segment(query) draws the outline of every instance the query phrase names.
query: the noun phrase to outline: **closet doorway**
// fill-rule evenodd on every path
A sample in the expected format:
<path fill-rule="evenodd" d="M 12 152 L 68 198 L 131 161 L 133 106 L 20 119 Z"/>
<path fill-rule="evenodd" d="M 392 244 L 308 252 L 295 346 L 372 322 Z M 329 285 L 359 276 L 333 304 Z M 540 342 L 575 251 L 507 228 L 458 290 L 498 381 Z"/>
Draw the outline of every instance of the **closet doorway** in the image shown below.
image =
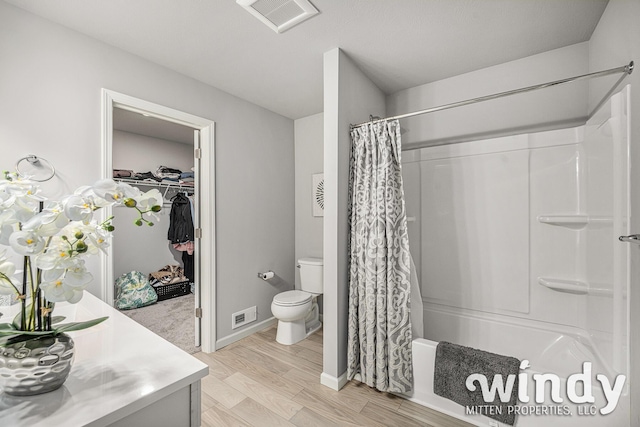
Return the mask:
<path fill-rule="evenodd" d="M 181 268 L 177 273 L 188 277 L 189 285 L 162 287 L 171 290 L 156 307 L 137 309 L 139 313 L 125 312 L 138 321 L 166 310 L 166 316 L 188 316 L 190 308 L 184 305 L 193 303 L 192 317 L 181 326 L 168 317 L 166 327 L 157 322 L 162 329 L 170 328 L 169 338 L 176 328 L 191 327 L 194 333 L 192 349 L 199 346 L 203 352 L 215 352 L 215 242 L 214 125 L 213 121 L 104 89 L 102 95 L 103 121 L 103 148 L 102 177 L 113 178 L 115 169 L 123 169 L 120 175 L 126 175 L 133 171 L 133 183 L 125 176 L 119 178 L 145 191 L 156 187 L 165 197 L 165 204 L 158 223 L 152 230 L 142 230 L 127 223 L 128 212 L 119 213 L 117 207 L 104 212 L 105 219 L 115 213 L 116 217 L 114 238 L 106 256 L 102 256 L 102 300 L 114 306 L 115 294 L 114 282 L 124 272 L 139 271 L 145 275 L 169 269 L 173 272 L 175 264 Z M 191 248 L 179 247 L 185 253 L 177 251 L 167 238 L 172 200 L 185 203 L 190 209 L 195 232 Z M 157 181 L 157 175 L 167 172 L 167 179 Z M 178 172 L 182 173 L 182 183 L 174 181 Z M 189 172 L 193 172 L 193 186 L 189 184 Z M 187 256 L 186 249 L 193 250 L 193 256 Z M 157 170 L 162 166 L 166 168 L 162 171 Z"/>

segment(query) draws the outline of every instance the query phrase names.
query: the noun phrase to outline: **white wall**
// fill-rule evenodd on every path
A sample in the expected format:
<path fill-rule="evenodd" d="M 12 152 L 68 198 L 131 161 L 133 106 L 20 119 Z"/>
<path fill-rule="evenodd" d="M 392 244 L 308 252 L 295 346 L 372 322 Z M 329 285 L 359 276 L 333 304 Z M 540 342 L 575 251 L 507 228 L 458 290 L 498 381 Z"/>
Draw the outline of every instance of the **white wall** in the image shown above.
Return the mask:
<path fill-rule="evenodd" d="M 366 121 L 370 115 L 384 116 L 385 104 L 384 94 L 364 75 L 344 52 L 337 48 L 324 53 L 324 165 L 325 189 L 324 245 L 324 327 L 322 383 L 337 390 L 344 384 L 347 356 L 348 276 L 348 261 L 347 244 L 348 240 L 347 217 L 350 142 L 349 125 Z"/>
<path fill-rule="evenodd" d="M 114 263 L 114 277 L 133 271 L 140 271 L 146 275 L 169 264 L 183 266 L 182 253 L 174 249 L 167 238 L 171 207 L 169 198 L 176 194 L 174 190 L 167 192 L 166 205 L 158 215 L 159 220 L 154 222 L 154 227 L 136 226 L 133 222 L 137 217 L 134 211 L 123 207 L 114 210 L 115 218 L 113 222 L 115 229 L 112 240 Z M 194 162 L 193 145 L 159 139 L 122 131 L 113 131 L 113 160 L 114 168 L 132 170 L 136 172 L 155 172 L 158 166 L 162 165 L 190 172 Z M 147 191 L 154 187 L 141 185 L 140 190 Z M 163 194 L 165 189 L 160 188 Z"/>
<path fill-rule="evenodd" d="M 0 169 L 11 169 L 17 159 L 31 153 L 44 157 L 54 164 L 59 174 L 45 186 L 52 195 L 59 195 L 100 178 L 101 154 L 101 89 L 105 88 L 216 121 L 216 159 L 217 313 L 217 339 L 231 335 L 231 313 L 255 305 L 258 309 L 258 321 L 271 318 L 270 303 L 279 286 L 292 288 L 294 283 L 294 170 L 293 121 L 212 87 L 11 6 L 0 1 L 0 153 Z M 267 284 L 256 277 L 257 272 L 272 268 L 279 276 L 279 284 Z M 98 295 L 102 285 L 96 279 L 90 289 Z M 99 277 L 97 259 L 91 267 L 95 277 Z"/>
<path fill-rule="evenodd" d="M 640 62 L 640 0 L 616 0 L 609 2 L 589 42 L 591 72 L 627 64 L 631 60 L 635 60 L 636 68 Z M 640 247 L 632 244 L 630 257 L 631 267 L 630 275 L 631 279 L 628 304 L 630 316 L 629 323 L 630 354 L 631 366 L 629 378 L 631 397 L 631 402 L 640 402 Z M 630 225 L 631 234 L 640 232 L 640 194 L 638 186 L 640 179 L 640 168 L 634 166 L 640 165 L 640 74 L 637 69 L 626 78 L 624 84 L 630 83 L 631 87 L 630 145 L 631 182 L 630 195 L 631 210 Z M 590 110 L 598 103 L 598 94 L 602 92 L 604 82 L 592 81 L 592 92 L 589 99 Z M 631 426 L 640 425 L 640 406 L 631 405 Z"/>
<path fill-rule="evenodd" d="M 401 120 L 403 147 L 414 145 L 424 146 L 434 142 L 458 142 L 519 133 L 563 128 L 583 124 L 587 116 L 587 83 L 576 82 L 569 85 L 526 93 Z M 387 116 L 407 113 L 521 88 L 588 73 L 588 43 L 586 42 L 547 52 L 408 89 L 387 96 Z"/>
<path fill-rule="evenodd" d="M 323 257 L 323 217 L 313 217 L 313 193 L 312 178 L 313 174 L 323 173 L 323 154 L 324 144 L 323 137 L 324 113 L 314 115 L 299 119 L 294 122 L 295 148 L 295 260 L 304 257 Z M 300 277 L 299 270 L 296 274 L 296 288 L 300 288 Z"/>

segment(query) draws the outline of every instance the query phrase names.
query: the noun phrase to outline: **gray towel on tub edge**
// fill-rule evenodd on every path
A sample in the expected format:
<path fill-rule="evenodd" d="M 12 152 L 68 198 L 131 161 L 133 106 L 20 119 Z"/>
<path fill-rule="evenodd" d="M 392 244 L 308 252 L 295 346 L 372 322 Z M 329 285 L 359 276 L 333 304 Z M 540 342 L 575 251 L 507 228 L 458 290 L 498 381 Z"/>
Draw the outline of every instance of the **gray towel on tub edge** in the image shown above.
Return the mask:
<path fill-rule="evenodd" d="M 515 412 L 507 410 L 509 406 L 514 407 L 517 403 L 518 377 L 520 361 L 515 358 L 492 353 L 443 341 L 438 344 L 436 353 L 433 386 L 435 394 L 453 401 L 464 406 L 480 406 L 489 405 L 500 407 L 499 411 L 496 407 L 495 414 L 490 411 L 483 411 L 482 414 L 501 422 L 510 425 L 515 424 Z M 482 374 L 486 376 L 490 387 L 495 374 L 502 374 L 503 384 L 506 384 L 508 375 L 512 374 L 516 375 L 515 381 L 509 402 L 501 402 L 499 395 L 496 391 L 494 402 L 485 402 L 482 393 L 482 389 L 476 381 L 476 391 L 469 391 L 466 387 L 466 378 L 472 374 Z"/>

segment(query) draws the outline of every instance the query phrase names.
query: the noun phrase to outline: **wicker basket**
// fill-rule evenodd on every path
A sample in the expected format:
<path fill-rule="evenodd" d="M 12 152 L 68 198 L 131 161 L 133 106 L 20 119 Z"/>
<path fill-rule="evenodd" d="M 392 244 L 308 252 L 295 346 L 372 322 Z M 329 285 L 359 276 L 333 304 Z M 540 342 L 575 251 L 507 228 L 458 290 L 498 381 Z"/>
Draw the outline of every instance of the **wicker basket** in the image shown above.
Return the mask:
<path fill-rule="evenodd" d="M 189 281 L 180 282 L 171 284 L 161 284 L 153 285 L 153 289 L 155 290 L 158 297 L 158 301 L 160 301 L 177 297 L 186 295 L 190 293 L 190 285 Z"/>

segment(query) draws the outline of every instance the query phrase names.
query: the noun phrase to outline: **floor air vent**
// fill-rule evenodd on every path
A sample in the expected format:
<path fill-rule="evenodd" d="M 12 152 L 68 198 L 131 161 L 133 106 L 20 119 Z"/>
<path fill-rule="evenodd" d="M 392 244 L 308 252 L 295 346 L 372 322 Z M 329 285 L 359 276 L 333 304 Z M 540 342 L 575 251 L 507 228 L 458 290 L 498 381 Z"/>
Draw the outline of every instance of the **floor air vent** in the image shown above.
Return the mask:
<path fill-rule="evenodd" d="M 257 308 L 258 307 L 254 306 L 249 308 L 232 314 L 232 329 L 234 329 L 244 325 L 252 322 L 256 320 L 257 316 Z"/>
<path fill-rule="evenodd" d="M 297 24 L 316 15 L 318 11 L 308 0 L 236 0 L 237 3 L 243 7 L 277 33 L 282 33 Z"/>

